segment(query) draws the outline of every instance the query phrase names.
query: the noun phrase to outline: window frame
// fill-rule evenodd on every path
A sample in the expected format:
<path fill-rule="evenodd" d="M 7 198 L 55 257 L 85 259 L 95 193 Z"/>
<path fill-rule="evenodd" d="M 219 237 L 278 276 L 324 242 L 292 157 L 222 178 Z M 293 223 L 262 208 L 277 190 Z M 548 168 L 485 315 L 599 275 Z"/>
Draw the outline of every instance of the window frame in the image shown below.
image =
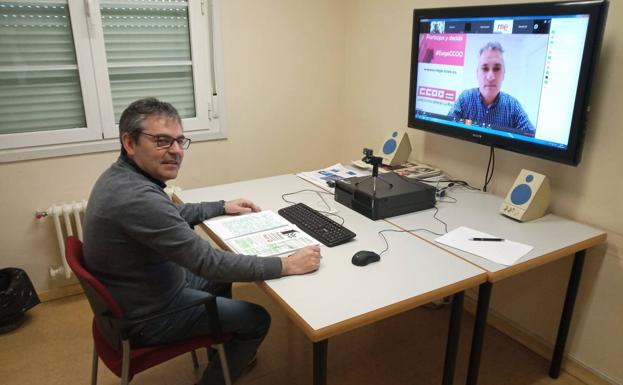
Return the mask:
<path fill-rule="evenodd" d="M 109 78 L 99 1 L 68 0 L 72 31 L 87 127 L 7 134 L 0 134 L 0 163 L 115 150 L 120 147 L 118 136 L 118 126 L 115 122 L 111 90 Z M 220 29 L 220 7 L 219 0 L 188 0 L 189 30 L 190 35 L 193 82 L 196 111 L 196 117 L 183 119 L 185 135 L 195 141 L 213 140 L 226 138 L 223 90 L 222 44 Z"/>

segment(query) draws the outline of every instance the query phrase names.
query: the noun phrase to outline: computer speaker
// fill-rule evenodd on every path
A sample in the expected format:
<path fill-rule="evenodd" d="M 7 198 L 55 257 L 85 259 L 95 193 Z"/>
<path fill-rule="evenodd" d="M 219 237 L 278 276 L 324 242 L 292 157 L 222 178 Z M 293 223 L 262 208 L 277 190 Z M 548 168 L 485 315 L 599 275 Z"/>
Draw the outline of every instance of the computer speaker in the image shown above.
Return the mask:
<path fill-rule="evenodd" d="M 381 149 L 376 153 L 383 158 L 382 164 L 390 166 L 396 166 L 405 163 L 409 158 L 412 148 L 407 134 L 403 132 L 393 131 L 383 143 Z"/>
<path fill-rule="evenodd" d="M 504 215 L 522 222 L 532 220 L 540 217 L 544 215 L 549 205 L 551 193 L 549 182 L 546 176 L 524 169 L 522 169 L 500 208 L 500 213 Z"/>

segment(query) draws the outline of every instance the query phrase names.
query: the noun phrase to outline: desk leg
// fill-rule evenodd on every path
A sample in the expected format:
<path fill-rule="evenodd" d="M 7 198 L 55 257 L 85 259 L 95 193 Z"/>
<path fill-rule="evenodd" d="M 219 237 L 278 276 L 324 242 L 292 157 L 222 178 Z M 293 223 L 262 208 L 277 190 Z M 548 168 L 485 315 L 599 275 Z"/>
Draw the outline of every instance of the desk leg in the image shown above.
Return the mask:
<path fill-rule="evenodd" d="M 557 338 L 550 366 L 549 376 L 552 378 L 558 378 L 560 373 L 561 365 L 565 346 L 569 330 L 580 281 L 585 258 L 586 250 L 583 250 L 576 253 L 574 259 L 567 290 L 563 309 L 559 325 Z"/>
<path fill-rule="evenodd" d="M 327 361 L 328 341 L 326 338 L 325 340 L 314 342 L 313 347 L 313 385 L 326 385 L 327 369 Z"/>
<path fill-rule="evenodd" d="M 458 350 L 458 346 L 460 334 L 461 317 L 462 317 L 464 298 L 464 291 L 462 291 L 453 295 L 452 307 L 449 324 L 448 336 L 446 348 L 446 354 L 444 366 L 442 384 L 445 385 L 453 385 L 455 368 Z"/>
<path fill-rule="evenodd" d="M 489 282 L 485 282 L 479 286 L 477 308 L 472 341 L 466 384 L 469 385 L 476 385 L 479 372 L 480 361 L 488 312 L 492 288 L 493 284 Z"/>

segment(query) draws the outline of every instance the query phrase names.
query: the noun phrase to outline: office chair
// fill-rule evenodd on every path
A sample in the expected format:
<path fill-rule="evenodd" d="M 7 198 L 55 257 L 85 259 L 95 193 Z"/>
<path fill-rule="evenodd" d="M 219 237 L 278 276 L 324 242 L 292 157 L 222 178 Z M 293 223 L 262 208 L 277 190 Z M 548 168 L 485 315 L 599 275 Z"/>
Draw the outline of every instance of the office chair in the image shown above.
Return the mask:
<path fill-rule="evenodd" d="M 103 284 L 85 269 L 82 245 L 81 241 L 75 236 L 66 237 L 65 245 L 67 262 L 77 277 L 85 293 L 94 314 L 92 329 L 94 344 L 92 367 L 92 385 L 97 385 L 98 356 L 104 362 L 107 367 L 121 379 L 121 385 L 127 385 L 136 374 L 182 354 L 191 352 L 194 366 L 198 368 L 197 358 L 195 353 L 195 349 L 213 347 L 217 349 L 221 363 L 225 384 L 231 385 L 231 381 L 223 343 L 232 336 L 220 333 L 221 328 L 216 305 L 216 297 L 212 295 L 179 307 L 138 319 L 126 319 L 120 306 Z M 179 341 L 159 345 L 136 348 L 132 348 L 127 334 L 128 330 L 135 325 L 200 305 L 206 306 L 216 332 L 212 334 L 194 337 Z"/>

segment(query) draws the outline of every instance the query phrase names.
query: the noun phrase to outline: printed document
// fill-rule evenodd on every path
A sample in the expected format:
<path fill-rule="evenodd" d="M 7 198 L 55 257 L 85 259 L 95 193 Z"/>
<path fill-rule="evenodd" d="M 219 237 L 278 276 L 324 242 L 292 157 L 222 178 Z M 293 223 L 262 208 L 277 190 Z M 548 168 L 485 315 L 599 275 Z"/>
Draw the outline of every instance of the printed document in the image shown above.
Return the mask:
<path fill-rule="evenodd" d="M 330 181 L 338 181 L 346 178 L 364 176 L 370 175 L 370 172 L 365 170 L 355 170 L 344 167 L 340 162 L 324 169 L 314 171 L 297 173 L 296 175 L 303 179 L 307 180 L 325 189 L 334 190 L 328 187 L 327 182 Z"/>
<path fill-rule="evenodd" d="M 508 240 L 496 241 L 473 241 L 472 238 L 496 238 L 498 237 L 463 226 L 449 232 L 446 234 L 435 239 L 436 242 L 453 247 L 460 250 L 485 258 L 497 263 L 505 265 L 512 265 L 522 257 L 531 251 L 534 247 L 524 244 Z"/>
<path fill-rule="evenodd" d="M 282 217 L 272 211 L 267 210 L 259 212 L 235 216 L 220 217 L 208 220 L 204 222 L 208 227 L 236 253 L 262 256 L 273 256 L 282 254 L 291 253 L 306 246 L 320 244 L 316 240 Z"/>

